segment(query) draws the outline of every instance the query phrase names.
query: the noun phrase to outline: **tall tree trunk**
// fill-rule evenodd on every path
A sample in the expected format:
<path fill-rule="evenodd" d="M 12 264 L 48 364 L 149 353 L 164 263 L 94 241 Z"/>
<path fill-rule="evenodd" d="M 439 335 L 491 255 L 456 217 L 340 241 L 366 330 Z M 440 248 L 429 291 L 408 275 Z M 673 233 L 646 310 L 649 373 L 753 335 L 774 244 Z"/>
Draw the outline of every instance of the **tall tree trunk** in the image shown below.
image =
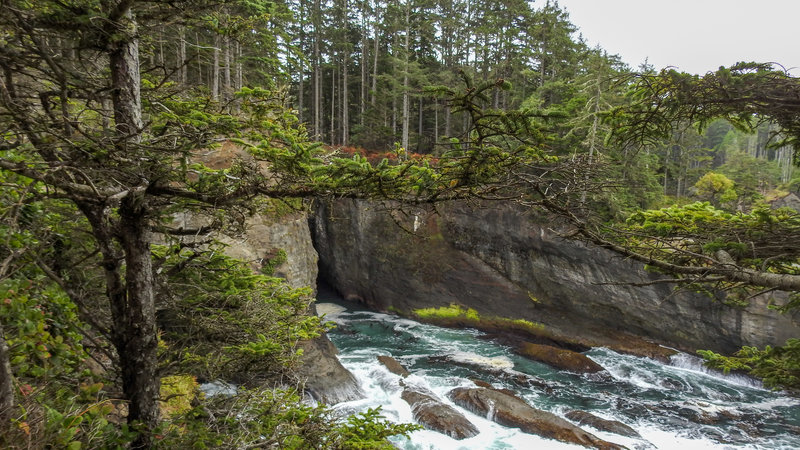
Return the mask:
<path fill-rule="evenodd" d="M 410 116 L 409 111 L 410 107 L 409 102 L 409 69 L 410 23 L 410 0 L 407 0 L 406 11 L 406 23 L 404 49 L 404 64 L 403 89 L 402 124 L 402 147 L 408 152 L 409 140 L 409 124 Z"/>
<path fill-rule="evenodd" d="M 236 75 L 234 83 L 234 90 L 237 91 L 243 87 L 243 71 L 242 54 L 242 50 L 241 43 L 237 40 L 235 43 L 235 59 Z"/>
<path fill-rule="evenodd" d="M 314 4 L 313 21 L 314 25 L 313 60 L 314 65 L 313 70 L 313 105 L 314 125 L 313 129 L 315 138 L 321 140 L 323 135 L 321 121 L 322 110 L 321 93 L 322 87 L 320 61 L 320 20 L 320 16 L 321 12 L 320 7 L 320 0 L 315 0 Z"/>
<path fill-rule="evenodd" d="M 197 66 L 197 84 L 200 85 L 204 83 L 203 76 L 202 66 L 201 49 L 199 35 L 196 31 L 195 36 L 195 41 L 197 46 L 196 50 Z"/>
<path fill-rule="evenodd" d="M 596 85 L 593 109 L 593 120 L 588 137 L 589 141 L 588 163 L 590 167 L 593 163 L 594 155 L 596 148 L 599 123 L 600 103 L 602 94 L 601 87 L 601 73 L 598 69 L 598 76 L 596 81 Z M 585 203 L 587 195 L 587 188 L 589 181 L 589 174 L 588 170 L 584 180 L 586 184 L 582 190 L 580 203 L 583 205 Z"/>
<path fill-rule="evenodd" d="M 349 94 L 348 90 L 349 78 L 349 71 L 348 67 L 349 59 L 349 48 L 346 39 L 342 48 L 342 78 L 341 101 L 341 125 L 342 137 L 341 144 L 347 147 L 349 139 Z M 348 1 L 344 0 L 344 4 L 342 21 L 344 29 L 344 33 L 345 39 L 348 34 L 348 20 L 346 11 L 348 10 Z"/>
<path fill-rule="evenodd" d="M 4 329 L 0 321 L 0 433 L 4 433 L 11 424 L 10 422 L 13 416 L 13 410 L 15 403 L 15 399 L 13 385 L 13 374 L 11 369 L 9 348 L 4 335 Z"/>
<path fill-rule="evenodd" d="M 120 360 L 124 396 L 130 400 L 127 419 L 129 424 L 140 422 L 145 427 L 137 441 L 143 449 L 149 446 L 149 434 L 158 422 L 160 413 L 158 403 L 160 382 L 157 365 L 157 335 L 155 311 L 155 289 L 147 221 L 142 189 L 141 193 L 136 191 L 124 199 L 119 209 L 120 219 L 120 239 L 125 256 L 125 277 L 127 302 L 123 310 L 122 317 L 114 318 L 115 326 L 123 330 L 121 341 L 116 344 Z"/>
<path fill-rule="evenodd" d="M 155 290 L 151 264 L 151 257 L 146 233 L 147 225 L 140 196 L 144 191 L 144 187 L 134 189 L 123 199 L 119 210 L 121 226 L 119 230 L 126 264 L 125 283 L 121 280 L 117 255 L 111 248 L 111 232 L 108 227 L 110 211 L 96 205 L 83 209 L 95 231 L 103 256 L 112 315 L 114 344 L 120 359 L 124 395 L 128 401 L 128 423 L 140 427 L 141 432 L 133 444 L 134 449 L 150 447 L 151 435 L 159 420 L 158 398 L 160 385 L 157 370 L 154 295 Z M 108 57 L 112 82 L 114 117 L 116 125 L 118 151 L 126 151 L 128 143 L 141 142 L 142 119 L 138 41 L 133 14 L 128 10 L 119 20 L 119 32 L 122 37 L 115 41 Z M 138 192 L 137 198 L 132 197 Z"/>
<path fill-rule="evenodd" d="M 304 123 L 304 71 L 303 64 L 304 63 L 300 62 L 298 77 L 299 78 L 298 89 L 298 119 L 300 123 Z"/>
<path fill-rule="evenodd" d="M 421 95 L 418 99 L 418 138 L 417 147 L 419 153 L 422 149 L 423 141 L 423 99 Z"/>
<path fill-rule="evenodd" d="M 229 36 L 226 36 L 224 41 L 225 45 L 224 58 L 224 88 L 223 99 L 227 102 L 231 100 L 233 91 L 232 86 L 231 67 L 232 61 L 232 57 L 231 53 L 232 51 L 231 40 Z"/>
<path fill-rule="evenodd" d="M 451 110 L 448 104 L 446 102 L 445 105 L 445 109 L 444 107 L 445 117 L 445 123 L 444 136 L 449 137 L 451 137 Z"/>
<path fill-rule="evenodd" d="M 215 34 L 214 42 L 213 59 L 213 64 L 211 76 L 211 86 L 212 98 L 215 100 L 219 100 L 220 88 L 220 57 L 221 37 L 217 34 Z"/>
<path fill-rule="evenodd" d="M 365 118 L 367 98 L 368 93 L 367 88 L 368 82 L 367 77 L 368 71 L 367 67 L 368 61 L 368 52 L 367 48 L 368 44 L 368 37 L 366 15 L 367 15 L 366 6 L 367 0 L 361 0 L 361 61 L 360 63 L 361 75 L 360 110 L 359 123 L 363 128 Z"/>
<path fill-rule="evenodd" d="M 336 99 L 336 69 L 335 65 L 331 67 L 331 96 L 330 127 L 330 145 L 335 145 L 336 130 L 335 127 L 336 113 L 335 115 Z"/>
<path fill-rule="evenodd" d="M 182 88 L 186 88 L 188 79 L 187 73 L 186 56 L 186 44 L 185 27 L 179 25 L 179 37 L 178 52 L 177 56 L 179 67 L 179 80 Z"/>
<path fill-rule="evenodd" d="M 437 144 L 438 144 L 439 138 L 439 112 L 438 99 L 436 99 L 434 103 L 434 149 Z"/>
<path fill-rule="evenodd" d="M 298 119 L 300 123 L 304 123 L 304 63 L 301 57 L 298 68 Z M 305 51 L 305 44 L 306 40 L 305 29 L 306 22 L 305 21 L 305 0 L 300 0 L 298 5 L 299 11 L 300 36 L 299 40 L 301 53 Z"/>
<path fill-rule="evenodd" d="M 373 58 L 373 70 L 371 90 L 371 105 L 375 108 L 377 96 L 378 63 L 379 43 L 378 27 L 377 20 L 373 26 L 374 37 Z"/>

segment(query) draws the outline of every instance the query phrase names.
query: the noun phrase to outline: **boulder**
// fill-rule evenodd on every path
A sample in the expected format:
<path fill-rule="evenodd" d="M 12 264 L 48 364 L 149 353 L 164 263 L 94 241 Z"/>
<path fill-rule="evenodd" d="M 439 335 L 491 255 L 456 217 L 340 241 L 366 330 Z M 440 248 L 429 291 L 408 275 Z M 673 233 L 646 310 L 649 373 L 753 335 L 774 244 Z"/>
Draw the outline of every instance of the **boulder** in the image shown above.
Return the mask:
<path fill-rule="evenodd" d="M 564 442 L 600 449 L 618 450 L 624 447 L 603 440 L 587 432 L 567 421 L 551 413 L 533 408 L 521 399 L 491 389 L 481 388 L 456 388 L 448 393 L 448 397 L 456 404 L 477 414 L 485 416 L 503 426 L 518 428 L 524 432 Z"/>
<path fill-rule="evenodd" d="M 316 401 L 330 405 L 358 399 L 365 397 L 355 377 L 341 364 L 336 356 L 337 352 L 335 347 L 325 334 L 315 339 L 302 342 L 303 355 L 301 359 L 302 363 L 298 369 L 298 375 L 305 380 L 305 389 Z"/>
<path fill-rule="evenodd" d="M 516 393 L 510 389 L 502 388 L 496 388 L 489 383 L 482 380 L 476 379 L 470 379 L 476 386 L 493 390 L 515 397 L 518 397 Z"/>
<path fill-rule="evenodd" d="M 794 193 L 789 193 L 789 194 L 773 201 L 771 204 L 772 209 L 783 208 L 789 208 L 794 210 L 800 212 L 800 197 Z"/>
<path fill-rule="evenodd" d="M 427 429 L 447 435 L 454 439 L 459 440 L 475 436 L 480 432 L 473 424 L 455 409 L 444 403 L 433 394 L 412 388 L 406 387 L 400 397 L 411 406 L 414 420 Z"/>
<path fill-rule="evenodd" d="M 517 351 L 521 355 L 551 366 L 555 368 L 578 373 L 595 373 L 604 370 L 603 367 L 596 363 L 586 356 L 580 353 L 565 349 L 558 348 L 550 346 L 524 342 L 518 346 Z"/>
<path fill-rule="evenodd" d="M 395 359 L 390 356 L 380 355 L 376 357 L 381 364 L 382 364 L 391 372 L 405 378 L 411 373 Z"/>
<path fill-rule="evenodd" d="M 640 438 L 639 433 L 629 426 L 619 421 L 603 419 L 590 413 L 578 410 L 574 410 L 564 414 L 567 418 L 581 425 L 584 425 L 592 427 L 598 430 L 616 434 L 629 437 Z"/>

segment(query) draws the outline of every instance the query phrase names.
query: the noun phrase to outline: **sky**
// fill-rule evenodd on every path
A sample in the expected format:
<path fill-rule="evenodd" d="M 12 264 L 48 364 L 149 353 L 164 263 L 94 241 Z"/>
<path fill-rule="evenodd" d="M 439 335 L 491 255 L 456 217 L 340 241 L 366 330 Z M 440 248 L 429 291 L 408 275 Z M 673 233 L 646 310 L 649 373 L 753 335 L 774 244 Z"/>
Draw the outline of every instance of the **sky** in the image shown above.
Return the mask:
<path fill-rule="evenodd" d="M 800 0 L 558 0 L 559 5 L 569 12 L 571 22 L 576 25 L 590 47 L 598 44 L 609 53 L 620 55 L 623 61 L 634 69 L 646 60 L 658 70 L 671 65 L 681 71 L 700 74 L 742 61 L 776 62 L 791 70 L 792 75 L 800 77 L 800 34 L 797 29 L 800 18 Z M 537 0 L 540 7 L 544 0 Z"/>

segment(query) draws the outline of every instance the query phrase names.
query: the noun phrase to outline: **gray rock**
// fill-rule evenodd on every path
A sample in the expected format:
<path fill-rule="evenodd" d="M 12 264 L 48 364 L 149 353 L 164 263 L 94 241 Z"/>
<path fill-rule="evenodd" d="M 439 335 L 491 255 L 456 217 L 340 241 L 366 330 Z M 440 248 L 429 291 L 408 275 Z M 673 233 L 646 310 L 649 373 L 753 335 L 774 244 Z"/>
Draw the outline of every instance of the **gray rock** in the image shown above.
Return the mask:
<path fill-rule="evenodd" d="M 789 194 L 776 200 L 771 203 L 771 207 L 775 209 L 783 207 L 786 207 L 794 210 L 800 212 L 800 197 L 794 193 Z"/>
<path fill-rule="evenodd" d="M 480 388 L 456 388 L 447 395 L 454 403 L 477 414 L 485 416 L 503 426 L 517 428 L 526 433 L 533 434 L 567 443 L 571 443 L 593 448 L 615 450 L 625 448 L 603 440 L 585 431 L 565 420 L 551 413 L 533 408 L 518 397 L 511 396 L 498 391 L 479 387 Z"/>
<path fill-rule="evenodd" d="M 483 317 L 506 317 L 544 324 L 549 333 L 579 339 L 588 346 L 604 346 L 623 352 L 666 359 L 669 353 L 660 344 L 692 352 L 701 347 L 727 354 L 743 346 L 782 345 L 786 339 L 800 335 L 800 313 L 783 315 L 766 308 L 770 296 L 756 297 L 748 308 L 732 308 L 715 299 L 688 290 L 674 291 L 669 283 L 651 283 L 664 276 L 645 271 L 643 266 L 604 249 L 561 237 L 557 223 L 510 203 L 483 208 L 464 203 L 450 203 L 438 206 L 436 211 L 413 210 L 394 214 L 375 203 L 359 200 L 341 200 L 319 203 L 312 230 L 320 259 L 321 275 L 344 296 L 380 311 L 399 311 L 408 315 L 415 309 L 459 304 L 474 309 Z M 416 235 L 399 228 L 398 221 L 407 229 L 416 229 Z"/>
<path fill-rule="evenodd" d="M 619 421 L 603 419 L 590 413 L 583 411 L 574 410 L 566 413 L 565 416 L 569 419 L 581 425 L 585 425 L 590 426 L 598 430 L 616 434 L 629 437 L 641 438 L 640 437 L 639 433 L 629 426 Z"/>
<path fill-rule="evenodd" d="M 302 363 L 298 369 L 299 376 L 305 380 L 305 388 L 316 401 L 330 405 L 342 402 L 363 398 L 364 396 L 355 377 L 345 368 L 341 364 L 336 356 L 337 350 L 325 334 L 313 340 L 304 342 L 301 345 L 303 350 Z"/>
<path fill-rule="evenodd" d="M 439 432 L 458 440 L 472 437 L 479 434 L 479 430 L 467 419 L 455 409 L 439 400 L 434 394 L 406 387 L 401 396 L 411 407 L 415 421 L 427 429 Z"/>
<path fill-rule="evenodd" d="M 255 271 L 260 270 L 268 253 L 283 250 L 286 254 L 286 261 L 276 267 L 273 275 L 284 278 L 290 286 L 297 288 L 311 286 L 316 286 L 318 257 L 312 241 L 308 223 L 308 216 L 304 213 L 293 213 L 274 219 L 258 215 L 248 219 L 246 235 L 236 238 L 225 237 L 221 240 L 227 244 L 226 253 L 234 257 L 250 262 Z M 301 379 L 305 381 L 306 390 L 316 400 L 322 403 L 331 404 L 363 398 L 363 394 L 355 378 L 336 358 L 337 350 L 325 334 L 320 337 L 300 344 L 304 352 L 298 372 Z M 308 314 L 315 314 L 314 307 Z"/>
<path fill-rule="evenodd" d="M 378 361 L 382 364 L 391 372 L 405 378 L 411 373 L 395 359 L 393 357 L 384 355 L 377 356 Z"/>

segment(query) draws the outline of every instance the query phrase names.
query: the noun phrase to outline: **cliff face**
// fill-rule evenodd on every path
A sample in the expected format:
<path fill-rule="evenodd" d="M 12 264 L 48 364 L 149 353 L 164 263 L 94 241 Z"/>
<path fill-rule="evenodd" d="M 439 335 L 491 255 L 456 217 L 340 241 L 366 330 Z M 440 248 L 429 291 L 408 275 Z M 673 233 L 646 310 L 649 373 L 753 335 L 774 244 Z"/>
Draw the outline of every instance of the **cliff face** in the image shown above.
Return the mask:
<path fill-rule="evenodd" d="M 317 263 L 317 253 L 312 244 L 307 214 L 303 213 L 295 213 L 275 219 L 268 218 L 256 215 L 248 220 L 246 234 L 235 239 L 229 238 L 221 238 L 228 246 L 225 251 L 231 256 L 249 262 L 255 271 L 259 271 L 266 266 L 272 266 L 272 276 L 284 278 L 290 286 L 297 288 L 316 285 L 318 272 Z M 305 380 L 306 389 L 318 401 L 330 404 L 356 399 L 361 395 L 357 382 L 351 373 L 341 365 L 336 356 L 337 351 L 326 335 L 301 344 L 304 351 L 302 366 L 298 368 L 299 376 Z"/>
<path fill-rule="evenodd" d="M 229 256 L 248 262 L 254 271 L 259 272 L 266 268 L 271 275 L 285 279 L 290 286 L 296 288 L 316 286 L 318 273 L 316 252 L 313 245 L 308 224 L 308 215 L 304 212 L 295 212 L 274 218 L 267 215 L 256 215 L 247 219 L 244 235 L 235 238 L 218 236 L 221 241 L 228 245 L 225 251 Z M 306 389 L 318 401 L 331 404 L 359 398 L 361 393 L 357 382 L 351 373 L 341 365 L 336 356 L 337 350 L 324 333 L 321 337 L 300 344 L 304 351 L 302 365 L 298 368 L 299 376 L 304 379 Z M 218 148 L 196 153 L 195 157 L 209 167 L 216 169 L 228 168 L 235 158 L 252 159 L 237 143 L 226 141 Z M 203 225 L 190 215 L 176 215 L 177 224 L 186 228 Z M 312 315 L 317 313 L 312 306 Z"/>
<path fill-rule="evenodd" d="M 609 251 L 562 238 L 548 228 L 548 222 L 510 205 L 483 209 L 460 204 L 449 204 L 439 208 L 437 213 L 394 213 L 363 201 L 343 200 L 319 205 L 313 227 L 322 276 L 346 298 L 358 300 L 378 310 L 396 309 L 402 312 L 454 303 L 473 308 L 482 315 L 525 319 L 544 324 L 564 336 L 578 336 L 596 344 L 620 348 L 619 335 L 636 336 L 692 352 L 700 348 L 729 353 L 744 345 L 781 345 L 787 338 L 800 336 L 800 315 L 780 315 L 766 308 L 768 297 L 756 298 L 748 308 L 734 308 L 708 296 L 684 290 L 674 291 L 671 284 L 654 283 L 660 276 L 644 271 L 641 264 L 628 261 Z M 416 234 L 406 232 L 398 223 L 409 229 L 417 228 Z"/>
<path fill-rule="evenodd" d="M 227 244 L 226 253 L 235 258 L 249 262 L 253 269 L 258 271 L 274 262 L 272 275 L 286 280 L 289 285 L 295 288 L 315 286 L 318 272 L 317 263 L 318 256 L 312 244 L 308 224 L 308 219 L 306 213 L 293 213 L 276 219 L 272 219 L 258 215 L 248 219 L 245 234 L 237 238 L 221 237 L 222 241 Z M 285 255 L 284 259 L 278 255 Z"/>

